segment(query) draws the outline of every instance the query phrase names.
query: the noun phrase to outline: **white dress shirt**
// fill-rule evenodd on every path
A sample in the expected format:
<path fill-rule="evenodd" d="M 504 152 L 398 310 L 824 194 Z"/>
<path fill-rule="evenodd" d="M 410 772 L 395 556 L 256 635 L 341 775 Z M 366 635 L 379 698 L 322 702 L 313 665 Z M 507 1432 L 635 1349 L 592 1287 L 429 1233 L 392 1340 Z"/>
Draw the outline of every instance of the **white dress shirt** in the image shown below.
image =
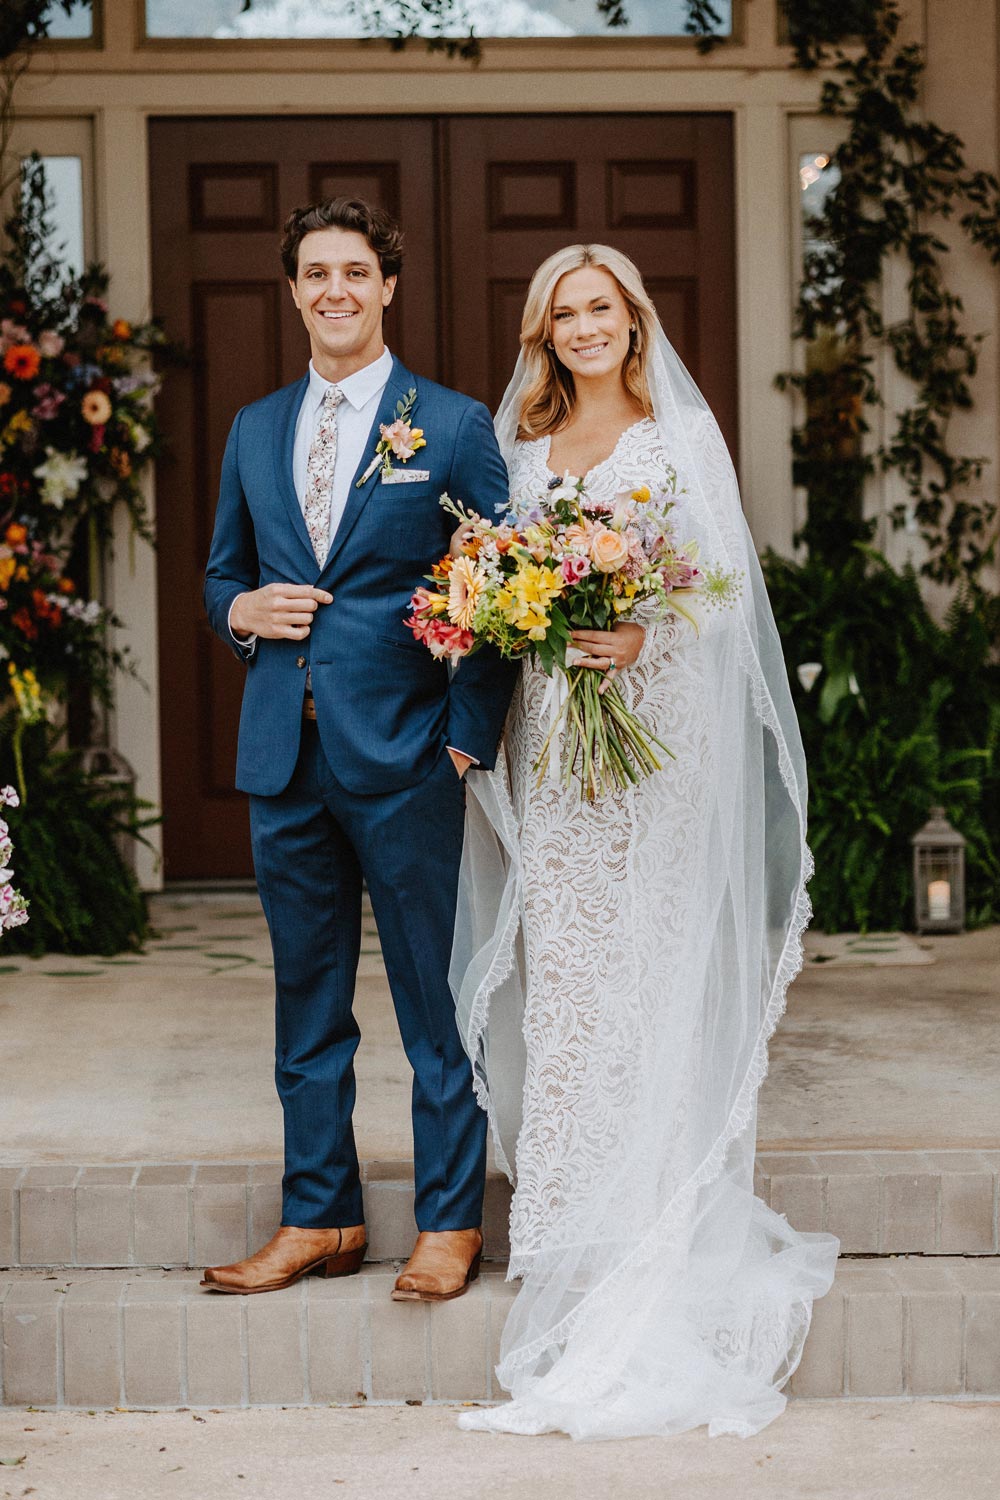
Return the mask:
<path fill-rule="evenodd" d="M 392 354 L 386 348 L 377 360 L 336 383 L 344 397 L 337 410 L 337 449 L 333 476 L 329 538 L 331 543 L 341 521 L 354 477 L 365 455 L 365 448 L 384 390 L 392 371 Z M 308 458 L 325 395 L 333 384 L 320 375 L 311 360 L 308 374 L 309 384 L 297 417 L 293 453 L 293 482 L 300 507 L 304 512 L 307 483 Z"/>
<path fill-rule="evenodd" d="M 350 493 L 353 478 L 362 461 L 381 398 L 392 370 L 393 358 L 388 348 L 384 350 L 377 360 L 336 383 L 344 396 L 337 410 L 338 439 L 332 487 L 329 539 L 331 543 L 341 521 Z M 308 458 L 325 393 L 333 384 L 320 375 L 310 359 L 308 374 L 308 386 L 297 416 L 293 452 L 293 483 L 300 508 L 305 510 Z M 258 638 L 254 635 L 241 636 L 234 632 L 230 623 L 230 634 L 241 647 L 251 647 Z"/>

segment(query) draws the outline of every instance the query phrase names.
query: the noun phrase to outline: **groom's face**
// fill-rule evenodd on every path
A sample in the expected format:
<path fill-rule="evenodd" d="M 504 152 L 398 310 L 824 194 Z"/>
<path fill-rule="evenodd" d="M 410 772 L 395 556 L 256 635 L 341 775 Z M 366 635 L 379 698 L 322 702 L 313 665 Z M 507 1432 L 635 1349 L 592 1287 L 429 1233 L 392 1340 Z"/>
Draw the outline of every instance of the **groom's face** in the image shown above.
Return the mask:
<path fill-rule="evenodd" d="M 320 374 L 331 380 L 341 379 L 375 361 L 383 351 L 382 313 L 392 300 L 396 278 L 383 279 L 379 259 L 360 232 L 336 228 L 324 228 L 305 234 L 299 247 L 297 277 L 289 283 L 310 339 L 313 362 Z"/>

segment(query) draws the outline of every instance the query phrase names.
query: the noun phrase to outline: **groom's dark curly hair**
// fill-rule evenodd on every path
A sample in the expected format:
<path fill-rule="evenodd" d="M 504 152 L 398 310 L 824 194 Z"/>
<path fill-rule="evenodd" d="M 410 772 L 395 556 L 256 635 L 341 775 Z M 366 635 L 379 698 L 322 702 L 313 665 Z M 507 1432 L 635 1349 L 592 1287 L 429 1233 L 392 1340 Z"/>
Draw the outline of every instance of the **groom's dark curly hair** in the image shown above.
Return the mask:
<path fill-rule="evenodd" d="M 399 274 L 403 256 L 403 235 L 398 223 L 384 210 L 373 206 L 359 198 L 338 197 L 293 210 L 284 223 L 280 251 L 283 267 L 287 276 L 294 281 L 297 276 L 299 246 L 305 235 L 316 230 L 332 227 L 359 232 L 379 259 L 383 279 Z"/>

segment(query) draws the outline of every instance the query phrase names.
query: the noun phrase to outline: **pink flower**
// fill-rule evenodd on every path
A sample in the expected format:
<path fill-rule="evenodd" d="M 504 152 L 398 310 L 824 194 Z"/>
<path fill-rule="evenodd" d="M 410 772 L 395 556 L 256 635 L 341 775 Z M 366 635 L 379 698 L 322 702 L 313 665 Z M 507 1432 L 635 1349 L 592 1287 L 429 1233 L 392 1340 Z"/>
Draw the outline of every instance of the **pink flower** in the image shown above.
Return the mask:
<path fill-rule="evenodd" d="M 36 404 L 32 411 L 32 416 L 40 420 L 50 420 L 56 416 L 60 407 L 66 398 L 62 393 L 54 389 L 50 384 L 45 383 L 35 387 Z"/>
<path fill-rule="evenodd" d="M 664 585 L 668 592 L 675 589 L 689 588 L 700 582 L 701 576 L 697 567 L 682 557 L 673 557 L 661 568 L 661 575 Z"/>
<path fill-rule="evenodd" d="M 562 558 L 561 568 L 563 577 L 566 584 L 572 586 L 588 575 L 592 569 L 588 557 L 574 554 L 568 554 Z"/>
<path fill-rule="evenodd" d="M 422 436 L 422 429 L 414 429 L 406 422 L 398 419 L 390 425 L 380 424 L 381 437 L 389 446 L 397 458 L 406 461 L 412 457 L 419 447 L 426 446 L 419 440 Z"/>
<path fill-rule="evenodd" d="M 26 328 L 9 318 L 5 318 L 0 323 L 0 336 L 5 344 L 25 344 L 30 342 L 30 333 Z"/>
<path fill-rule="evenodd" d="M 20 800 L 17 792 L 12 785 L 7 785 L 0 788 L 0 806 L 6 806 L 17 808 L 20 804 Z"/>
<path fill-rule="evenodd" d="M 428 628 L 423 638 L 434 657 L 439 660 L 448 655 L 453 666 L 472 649 L 474 638 L 472 631 L 450 624 L 440 618 L 428 623 Z"/>
<path fill-rule="evenodd" d="M 39 336 L 38 341 L 39 350 L 44 357 L 56 358 L 63 350 L 65 342 L 64 338 L 53 330 L 43 330 Z"/>

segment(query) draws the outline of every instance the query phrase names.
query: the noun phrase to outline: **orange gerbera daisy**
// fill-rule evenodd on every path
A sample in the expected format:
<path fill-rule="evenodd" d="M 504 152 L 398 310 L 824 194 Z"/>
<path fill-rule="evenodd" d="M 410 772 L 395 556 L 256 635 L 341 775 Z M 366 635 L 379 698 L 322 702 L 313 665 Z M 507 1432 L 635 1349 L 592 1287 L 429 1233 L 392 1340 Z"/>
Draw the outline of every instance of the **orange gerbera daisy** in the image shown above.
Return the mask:
<path fill-rule="evenodd" d="M 16 547 L 22 545 L 27 539 L 27 528 L 21 523 L 13 522 L 8 525 L 5 535 L 5 539 L 8 545 L 12 547 Z"/>
<path fill-rule="evenodd" d="M 451 571 L 448 604 L 448 617 L 454 624 L 465 630 L 471 629 L 478 604 L 485 587 L 485 581 L 472 559 L 461 555 L 454 563 Z"/>
<path fill-rule="evenodd" d="M 11 374 L 20 380 L 30 380 L 36 377 L 40 367 L 41 359 L 39 351 L 31 344 L 16 344 L 9 347 L 4 357 L 4 368 Z"/>

